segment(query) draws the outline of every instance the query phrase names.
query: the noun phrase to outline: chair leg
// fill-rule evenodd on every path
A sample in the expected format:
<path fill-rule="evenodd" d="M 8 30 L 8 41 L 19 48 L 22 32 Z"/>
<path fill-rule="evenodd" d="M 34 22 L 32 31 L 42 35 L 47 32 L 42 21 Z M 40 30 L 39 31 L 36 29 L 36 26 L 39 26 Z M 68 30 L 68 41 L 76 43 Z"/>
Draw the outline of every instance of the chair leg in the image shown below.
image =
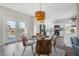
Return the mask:
<path fill-rule="evenodd" d="M 54 48 L 55 53 L 56 51 L 56 50 L 55 46 L 53 46 Z"/>
<path fill-rule="evenodd" d="M 36 55 L 36 51 L 35 50 L 34 57 Z"/>
<path fill-rule="evenodd" d="M 26 47 L 24 47 L 22 55 L 23 57 Z"/>
<path fill-rule="evenodd" d="M 15 56 L 14 52 L 13 55 L 14 56 Z"/>
<path fill-rule="evenodd" d="M 33 45 L 31 45 L 32 53 L 34 56 L 33 49 Z"/>

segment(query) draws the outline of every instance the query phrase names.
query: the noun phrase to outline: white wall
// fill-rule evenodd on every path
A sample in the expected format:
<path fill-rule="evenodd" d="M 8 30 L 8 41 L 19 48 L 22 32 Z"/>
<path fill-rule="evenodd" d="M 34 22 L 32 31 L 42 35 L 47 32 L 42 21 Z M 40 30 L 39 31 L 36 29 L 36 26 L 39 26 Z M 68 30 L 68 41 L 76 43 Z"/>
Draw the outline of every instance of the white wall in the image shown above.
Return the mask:
<path fill-rule="evenodd" d="M 16 11 L 14 11 L 10 9 L 0 6 L 0 45 L 3 40 L 3 35 L 2 37 L 3 33 L 3 29 L 4 31 L 3 26 L 5 24 L 2 23 L 4 19 L 3 18 L 3 17 L 12 18 L 18 21 L 21 20 L 21 21 L 25 21 L 26 23 L 28 35 L 29 38 L 31 38 L 33 31 L 33 17 L 25 14 L 20 13 Z"/>
<path fill-rule="evenodd" d="M 77 33 L 70 33 L 72 32 L 68 33 L 67 34 L 67 30 L 66 32 L 65 30 L 68 25 L 69 27 L 71 26 L 67 24 L 71 24 L 70 19 L 71 18 L 66 18 L 68 19 L 60 19 L 55 21 L 54 24 L 57 24 L 63 27 L 64 29 L 62 36 L 64 37 L 64 44 L 67 46 L 72 47 L 71 40 L 70 38 L 78 35 L 75 34 Z"/>
<path fill-rule="evenodd" d="M 77 35 L 79 38 L 79 4 L 77 4 Z"/>

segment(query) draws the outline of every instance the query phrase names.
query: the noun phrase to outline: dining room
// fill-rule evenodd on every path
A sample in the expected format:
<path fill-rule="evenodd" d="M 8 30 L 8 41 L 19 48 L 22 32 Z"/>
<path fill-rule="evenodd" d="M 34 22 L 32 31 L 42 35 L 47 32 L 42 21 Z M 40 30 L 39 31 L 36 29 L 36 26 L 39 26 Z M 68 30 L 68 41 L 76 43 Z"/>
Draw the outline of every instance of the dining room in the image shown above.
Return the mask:
<path fill-rule="evenodd" d="M 71 39 L 69 38 L 73 37 L 78 36 L 78 25 L 75 24 L 78 24 L 77 16 L 79 15 L 77 15 L 79 8 L 79 4 L 75 3 L 3 3 L 1 4 L 0 5 L 0 23 L 1 21 L 0 25 L 1 29 L 0 27 L 0 55 L 3 56 L 71 56 L 75 55 L 74 51 L 71 41 Z"/>

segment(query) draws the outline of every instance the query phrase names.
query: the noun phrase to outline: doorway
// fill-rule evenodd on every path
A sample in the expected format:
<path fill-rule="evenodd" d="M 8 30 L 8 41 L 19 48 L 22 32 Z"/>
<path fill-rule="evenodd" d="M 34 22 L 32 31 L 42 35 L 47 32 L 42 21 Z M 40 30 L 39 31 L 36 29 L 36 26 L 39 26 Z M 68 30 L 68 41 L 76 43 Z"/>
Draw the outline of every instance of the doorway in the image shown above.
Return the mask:
<path fill-rule="evenodd" d="M 5 25 L 5 29 L 6 27 L 5 31 L 4 35 L 5 33 L 5 43 L 9 43 L 14 42 L 21 40 L 21 35 L 23 32 L 27 32 L 26 23 L 24 21 L 20 21 L 19 19 L 19 21 L 15 20 L 6 20 Z"/>

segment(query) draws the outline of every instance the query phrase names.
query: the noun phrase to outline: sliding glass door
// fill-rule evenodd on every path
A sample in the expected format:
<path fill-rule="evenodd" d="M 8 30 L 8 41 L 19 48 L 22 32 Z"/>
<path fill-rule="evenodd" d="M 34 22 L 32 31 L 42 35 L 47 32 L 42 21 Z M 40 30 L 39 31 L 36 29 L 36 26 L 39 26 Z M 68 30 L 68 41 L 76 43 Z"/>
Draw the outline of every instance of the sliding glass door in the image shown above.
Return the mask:
<path fill-rule="evenodd" d="M 22 33 L 26 33 L 27 32 L 26 23 L 23 21 L 10 20 L 7 20 L 5 25 L 6 27 L 5 31 L 6 31 L 5 35 L 6 33 L 5 38 L 6 36 L 5 40 L 5 43 L 9 43 L 21 40 L 21 35 Z"/>
<path fill-rule="evenodd" d="M 6 24 L 7 26 L 7 37 L 6 41 L 7 43 L 16 41 L 17 40 L 16 36 L 17 32 L 16 25 L 16 21 L 9 20 L 8 19 Z"/>

